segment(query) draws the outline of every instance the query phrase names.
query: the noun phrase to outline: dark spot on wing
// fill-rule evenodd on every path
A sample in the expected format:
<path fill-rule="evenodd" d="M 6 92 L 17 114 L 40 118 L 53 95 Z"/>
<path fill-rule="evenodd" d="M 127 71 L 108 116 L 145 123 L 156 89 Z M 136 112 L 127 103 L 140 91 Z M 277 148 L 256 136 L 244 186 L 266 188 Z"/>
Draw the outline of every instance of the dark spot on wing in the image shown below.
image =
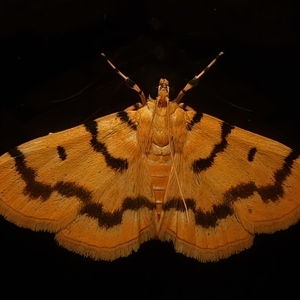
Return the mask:
<path fill-rule="evenodd" d="M 239 199 L 243 199 L 247 198 L 252 195 L 256 192 L 260 195 L 261 199 L 266 203 L 269 201 L 273 201 L 273 202 L 277 201 L 284 196 L 283 184 L 287 177 L 291 174 L 294 161 L 299 157 L 299 153 L 293 150 L 291 150 L 290 154 L 284 159 L 282 167 L 274 172 L 273 177 L 273 183 L 263 186 L 258 186 L 252 181 L 244 183 L 241 183 L 230 189 L 224 193 L 224 198 L 225 202 L 233 202 Z"/>
<path fill-rule="evenodd" d="M 254 159 L 255 155 L 257 151 L 256 147 L 254 147 L 250 149 L 248 153 L 248 157 L 247 158 L 249 162 L 252 162 Z"/>
<path fill-rule="evenodd" d="M 105 212 L 101 203 L 89 203 L 82 208 L 80 213 L 86 215 L 91 218 L 99 220 L 98 221 L 98 223 L 100 227 L 104 227 L 109 228 L 122 223 L 122 216 L 123 212 L 121 210 L 117 210 L 113 213 L 109 212 Z"/>
<path fill-rule="evenodd" d="M 213 149 L 210 154 L 207 158 L 200 158 L 196 160 L 192 163 L 192 168 L 194 173 L 199 173 L 206 170 L 211 167 L 213 166 L 215 158 L 216 158 L 217 154 L 223 152 L 226 148 L 228 145 L 228 143 L 226 139 L 229 134 L 230 134 L 233 128 L 235 127 L 227 123 L 223 122 L 222 124 L 221 133 L 221 141 L 217 144 L 214 145 Z"/>
<path fill-rule="evenodd" d="M 133 122 L 132 121 L 129 117 L 127 112 L 125 111 L 121 111 L 117 113 L 117 117 L 119 118 L 122 123 L 125 123 L 134 130 L 137 130 L 137 125 Z"/>
<path fill-rule="evenodd" d="M 193 199 L 185 199 L 188 210 L 192 210 L 195 215 L 195 221 L 196 225 L 206 228 L 211 228 L 218 226 L 218 221 L 226 218 L 234 214 L 233 204 L 237 201 L 242 201 L 250 197 L 256 193 L 260 195 L 261 199 L 264 203 L 268 203 L 270 201 L 275 202 L 284 197 L 284 192 L 283 183 L 291 173 L 294 162 L 300 155 L 295 151 L 291 150 L 290 154 L 283 161 L 282 167 L 274 172 L 273 177 L 273 182 L 267 185 L 261 186 L 252 181 L 241 183 L 228 189 L 223 195 L 223 199 L 222 203 L 213 205 L 209 211 L 204 211 L 200 208 L 196 207 L 196 201 Z M 186 212 L 182 198 L 174 198 L 169 200 L 163 205 L 163 209 L 166 211 L 173 209 L 182 212 Z M 247 212 L 251 213 L 253 212 L 250 207 Z"/>
<path fill-rule="evenodd" d="M 102 203 L 92 203 L 92 192 L 79 184 L 79 183 L 67 181 L 58 181 L 53 185 L 42 182 L 37 180 L 37 171 L 27 165 L 24 154 L 17 148 L 15 148 L 8 152 L 15 161 L 15 167 L 17 171 L 26 185 L 24 189 L 23 193 L 31 198 L 31 200 L 35 200 L 39 199 L 46 202 L 54 191 L 67 198 L 75 197 L 82 202 L 81 214 L 85 214 L 92 218 L 96 218 L 100 227 L 104 227 L 109 228 L 121 224 L 123 213 L 128 210 L 137 211 L 142 208 L 146 208 L 152 211 L 156 205 L 145 197 L 139 196 L 132 198 L 128 197 L 124 199 L 120 208 L 113 212 L 104 211 Z"/>
<path fill-rule="evenodd" d="M 150 202 L 147 198 L 139 196 L 135 198 L 125 198 L 122 205 L 120 209 L 116 210 L 113 212 L 104 212 L 102 203 L 90 203 L 84 206 L 81 211 L 81 214 L 84 214 L 92 218 L 97 219 L 99 226 L 109 228 L 121 224 L 122 220 L 123 213 L 127 210 L 137 211 L 142 208 L 147 208 L 150 210 L 154 209 L 155 207 L 154 203 Z"/>
<path fill-rule="evenodd" d="M 59 158 L 63 161 L 67 158 L 67 155 L 65 149 L 61 146 L 57 146 L 57 150 Z"/>
<path fill-rule="evenodd" d="M 196 225 L 206 228 L 215 227 L 217 224 L 218 220 L 224 219 L 233 214 L 233 210 L 230 205 L 226 204 L 213 205 L 211 210 L 205 212 L 200 208 L 196 208 L 196 203 L 194 199 L 184 199 L 188 210 L 192 210 L 195 215 L 195 221 Z M 175 211 L 185 212 L 185 207 L 182 198 L 174 198 L 169 200 L 163 205 L 163 209 L 166 211 L 173 209 L 177 210 Z"/>
<path fill-rule="evenodd" d="M 86 123 L 85 126 L 86 130 L 91 133 L 92 137 L 93 138 L 89 141 L 94 151 L 102 154 L 103 155 L 107 166 L 113 170 L 117 172 L 122 172 L 128 169 L 128 162 L 126 159 L 118 158 L 113 157 L 109 152 L 105 144 L 97 140 L 98 131 L 97 126 L 97 122 L 95 121 L 91 121 L 93 122 Z"/>
<path fill-rule="evenodd" d="M 191 121 L 186 124 L 186 129 L 189 131 L 191 131 L 194 125 L 200 122 L 201 118 L 203 117 L 203 113 L 199 112 L 196 112 Z"/>
<path fill-rule="evenodd" d="M 69 182 L 59 181 L 54 185 L 54 189 L 62 195 L 67 197 L 68 198 L 72 197 L 76 197 L 82 201 L 82 202 L 87 203 L 92 199 L 92 193 L 75 182 Z"/>
<path fill-rule="evenodd" d="M 43 182 L 36 179 L 37 174 L 37 170 L 34 169 L 28 166 L 26 161 L 25 156 L 17 147 L 8 152 L 13 157 L 15 161 L 15 166 L 16 170 L 19 174 L 26 185 L 23 191 L 24 195 L 28 196 L 32 199 L 36 199 L 41 198 L 42 202 L 48 200 L 53 192 L 56 191 L 65 196 L 68 197 L 74 196 L 84 202 L 91 198 L 91 192 L 87 191 L 85 188 L 81 187 L 75 183 L 71 182 L 58 182 L 53 186 L 49 184 Z"/>
<path fill-rule="evenodd" d="M 18 172 L 22 179 L 26 184 L 26 186 L 23 191 L 24 195 L 28 195 L 31 198 L 37 198 L 41 197 L 43 201 L 44 200 L 47 200 L 50 196 L 53 191 L 51 185 L 46 184 L 42 182 L 36 181 L 35 176 L 36 178 L 36 170 L 32 168 L 27 166 L 25 157 L 23 153 L 16 147 L 8 152 L 15 161 L 15 167 L 17 172 Z"/>

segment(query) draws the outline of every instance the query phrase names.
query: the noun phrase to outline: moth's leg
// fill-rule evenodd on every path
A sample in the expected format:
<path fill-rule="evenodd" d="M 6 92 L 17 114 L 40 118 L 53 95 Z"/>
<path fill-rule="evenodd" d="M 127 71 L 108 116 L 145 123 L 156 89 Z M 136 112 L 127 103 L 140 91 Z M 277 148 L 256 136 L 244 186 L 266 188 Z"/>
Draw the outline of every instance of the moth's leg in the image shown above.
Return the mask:
<path fill-rule="evenodd" d="M 224 52 L 220 52 L 217 56 L 202 72 L 197 75 L 191 80 L 187 83 L 185 87 L 180 91 L 176 99 L 175 100 L 176 103 L 179 103 L 182 98 L 188 90 L 197 86 L 198 84 L 199 78 L 207 71 L 211 68 L 211 67 L 216 61 L 220 56 L 224 54 Z"/>
<path fill-rule="evenodd" d="M 116 73 L 120 75 L 120 76 L 124 78 L 125 82 L 126 85 L 130 88 L 134 90 L 138 93 L 141 100 L 141 102 L 144 106 L 146 103 L 146 98 L 143 92 L 134 81 L 133 81 L 128 77 L 126 76 L 115 67 L 111 62 L 105 55 L 104 53 L 101 53 L 102 56 L 105 57 L 105 58 L 110 66 L 114 69 Z"/>

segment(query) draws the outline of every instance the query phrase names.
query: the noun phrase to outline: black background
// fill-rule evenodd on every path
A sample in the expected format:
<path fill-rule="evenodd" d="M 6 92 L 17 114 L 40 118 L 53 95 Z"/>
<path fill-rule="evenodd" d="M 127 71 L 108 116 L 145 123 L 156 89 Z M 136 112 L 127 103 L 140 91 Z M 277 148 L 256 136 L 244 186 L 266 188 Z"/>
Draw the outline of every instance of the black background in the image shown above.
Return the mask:
<path fill-rule="evenodd" d="M 174 96 L 195 75 L 199 73 L 221 50 L 226 53 L 201 80 L 199 86 L 188 93 L 183 101 L 195 109 L 217 117 L 233 124 L 279 141 L 300 151 L 298 105 L 298 73 L 299 37 L 297 20 L 299 1 L 187 1 L 82 1 L 78 0 L 24 1 L 1 1 L 1 63 L 2 77 L 0 155 L 17 145 L 37 137 L 78 125 L 87 120 L 121 110 L 138 101 L 138 96 L 124 85 L 123 80 L 114 73 L 100 54 L 104 52 L 122 72 L 135 81 L 145 93 L 154 96 L 159 77 L 168 77 Z M 53 283 L 64 283 L 71 294 L 80 287 L 94 291 L 98 298 L 119 295 L 145 299 L 156 298 L 160 299 L 234 297 L 252 298 L 275 295 L 282 290 L 287 295 L 298 288 L 290 282 L 300 266 L 300 224 L 275 234 L 256 236 L 253 248 L 216 263 L 202 263 L 174 252 L 172 244 L 153 241 L 143 244 L 138 252 L 112 262 L 96 262 L 65 250 L 56 244 L 52 234 L 35 232 L 17 227 L 0 217 L 1 249 L 1 271 L 7 282 L 42 282 L 55 290 Z"/>

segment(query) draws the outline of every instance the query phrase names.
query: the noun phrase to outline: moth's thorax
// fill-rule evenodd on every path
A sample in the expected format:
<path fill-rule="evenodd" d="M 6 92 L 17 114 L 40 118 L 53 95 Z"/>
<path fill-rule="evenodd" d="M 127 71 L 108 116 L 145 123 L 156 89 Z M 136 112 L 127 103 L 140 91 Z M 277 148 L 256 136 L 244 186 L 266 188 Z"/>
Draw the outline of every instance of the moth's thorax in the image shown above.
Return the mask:
<path fill-rule="evenodd" d="M 169 145 L 170 137 L 170 122 L 169 101 L 168 94 L 165 90 L 161 90 L 156 100 L 156 103 L 154 111 L 153 110 L 152 128 L 149 141 L 152 145 L 150 152 L 154 152 L 153 154 L 160 155 L 162 153 L 156 151 L 159 147 L 164 148 Z"/>

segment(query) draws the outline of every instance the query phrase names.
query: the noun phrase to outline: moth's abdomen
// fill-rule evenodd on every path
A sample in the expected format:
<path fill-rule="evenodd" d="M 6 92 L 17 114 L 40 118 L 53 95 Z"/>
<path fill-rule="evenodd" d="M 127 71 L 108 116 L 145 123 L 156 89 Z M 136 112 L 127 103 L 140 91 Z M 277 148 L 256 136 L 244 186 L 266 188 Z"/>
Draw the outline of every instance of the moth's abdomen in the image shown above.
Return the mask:
<path fill-rule="evenodd" d="M 150 152 L 147 156 L 148 165 L 150 173 L 153 192 L 155 200 L 157 217 L 160 218 L 166 190 L 169 179 L 172 164 L 171 159 L 171 155 L 156 155 Z"/>

